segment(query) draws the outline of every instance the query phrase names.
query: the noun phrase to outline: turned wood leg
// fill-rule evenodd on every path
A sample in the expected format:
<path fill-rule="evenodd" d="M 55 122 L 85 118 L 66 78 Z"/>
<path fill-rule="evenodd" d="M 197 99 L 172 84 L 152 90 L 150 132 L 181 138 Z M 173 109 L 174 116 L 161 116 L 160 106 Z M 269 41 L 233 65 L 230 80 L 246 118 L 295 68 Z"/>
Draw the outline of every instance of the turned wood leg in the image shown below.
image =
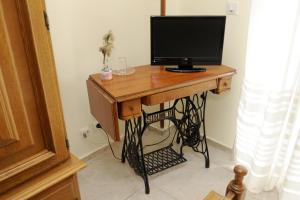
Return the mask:
<path fill-rule="evenodd" d="M 234 168 L 235 177 L 228 185 L 226 191 L 226 197 L 233 200 L 244 200 L 245 196 L 245 193 L 246 189 L 243 183 L 243 179 L 244 177 L 247 173 L 247 169 L 244 167 L 240 165 L 236 165 Z"/>

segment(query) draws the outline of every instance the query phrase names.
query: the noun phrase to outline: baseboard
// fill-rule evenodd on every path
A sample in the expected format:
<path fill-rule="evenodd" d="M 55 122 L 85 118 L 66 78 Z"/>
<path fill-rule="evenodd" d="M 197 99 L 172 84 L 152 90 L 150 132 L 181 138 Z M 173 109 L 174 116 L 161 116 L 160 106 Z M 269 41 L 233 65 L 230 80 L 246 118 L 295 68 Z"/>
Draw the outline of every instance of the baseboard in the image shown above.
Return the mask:
<path fill-rule="evenodd" d="M 210 142 L 223 147 L 227 149 L 232 151 L 233 148 L 225 144 L 210 137 L 206 137 L 209 142 L 210 140 Z"/>
<path fill-rule="evenodd" d="M 157 132 L 162 134 L 166 132 L 170 129 L 171 130 L 174 126 L 173 122 L 172 124 L 171 122 L 170 126 L 166 126 L 166 123 L 164 127 L 165 128 L 156 127 L 158 126 L 152 125 L 148 126 L 148 128 L 149 130 Z"/>
<path fill-rule="evenodd" d="M 109 144 L 107 143 L 103 144 L 103 145 L 88 153 L 87 153 L 84 155 L 78 158 L 81 160 L 85 161 L 85 162 L 89 160 L 95 156 L 97 154 L 104 151 L 109 148 Z M 112 139 L 110 139 L 111 143 L 112 146 L 115 142 L 116 141 L 112 141 Z M 124 138 L 124 136 L 121 136 L 120 139 L 121 142 Z"/>
<path fill-rule="evenodd" d="M 85 162 L 89 160 L 97 154 L 104 151 L 109 147 L 108 143 L 107 143 L 99 147 L 92 151 L 80 157 L 79 158 Z M 233 148 L 221 142 L 209 137 L 207 137 L 207 140 L 212 143 L 216 145 L 222 146 L 224 148 L 228 150 L 232 151 Z M 152 126 L 149 126 L 148 128 L 153 131 L 155 131 L 162 134 L 168 130 L 168 129 L 172 129 L 174 127 L 173 123 L 169 128 L 164 129 L 160 129 L 156 127 Z M 121 136 L 121 141 L 123 140 L 124 136 Z M 111 144 L 115 143 L 115 141 L 111 141 Z"/>
<path fill-rule="evenodd" d="M 91 157 L 95 154 L 99 152 L 100 152 L 104 151 L 104 147 L 105 148 L 109 145 L 107 144 L 103 144 L 103 145 L 89 152 L 84 155 L 79 157 L 79 159 L 85 161 L 85 162 L 91 159 L 89 158 Z"/>
<path fill-rule="evenodd" d="M 107 143 L 106 143 L 90 152 L 78 158 L 86 162 L 87 161 L 94 157 L 97 154 L 104 151 L 109 148 L 109 144 Z M 172 123 L 169 128 L 168 126 L 163 129 L 161 129 L 157 127 L 153 126 L 150 126 L 147 128 L 151 131 L 158 132 L 156 133 L 163 134 L 170 129 L 172 129 L 174 126 Z M 120 139 L 122 142 L 124 138 L 124 135 L 122 135 Z M 112 140 L 111 139 L 111 143 L 112 145 L 116 142 Z"/>

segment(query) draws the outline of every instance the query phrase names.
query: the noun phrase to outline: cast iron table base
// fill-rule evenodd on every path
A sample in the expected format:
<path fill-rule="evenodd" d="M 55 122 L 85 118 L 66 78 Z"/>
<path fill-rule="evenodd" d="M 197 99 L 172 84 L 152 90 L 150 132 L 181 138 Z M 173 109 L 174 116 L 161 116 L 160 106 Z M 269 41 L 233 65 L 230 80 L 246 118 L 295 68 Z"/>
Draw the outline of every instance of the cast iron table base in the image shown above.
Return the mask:
<path fill-rule="evenodd" d="M 186 161 L 186 160 L 183 156 L 183 147 L 187 146 L 192 148 L 196 152 L 203 154 L 205 159 L 205 167 L 209 168 L 209 154 L 206 140 L 205 127 L 205 112 L 207 92 L 203 92 L 202 94 L 196 94 L 191 97 L 190 96 L 175 100 L 173 106 L 167 109 L 152 113 L 147 113 L 143 111 L 143 115 L 139 117 L 127 120 L 125 123 L 125 135 L 122 152 L 122 160 L 123 164 L 127 160 L 129 164 L 139 176 L 143 178 L 145 186 L 145 193 L 149 195 L 150 191 L 148 176 L 159 172 Z M 143 143 L 142 139 L 145 129 L 151 124 L 162 120 L 169 120 L 173 122 L 176 128 L 175 134 L 173 138 L 176 138 L 177 145 L 180 144 L 180 152 L 178 153 L 172 148 L 174 140 L 172 140 L 171 144 L 166 147 L 162 148 L 146 154 L 143 151 Z"/>

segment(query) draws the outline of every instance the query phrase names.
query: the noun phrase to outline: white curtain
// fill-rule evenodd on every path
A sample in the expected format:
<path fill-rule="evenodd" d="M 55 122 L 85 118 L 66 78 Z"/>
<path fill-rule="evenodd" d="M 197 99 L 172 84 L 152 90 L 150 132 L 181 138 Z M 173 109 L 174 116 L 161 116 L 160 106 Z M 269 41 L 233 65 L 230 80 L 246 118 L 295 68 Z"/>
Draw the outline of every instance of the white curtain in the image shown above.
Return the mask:
<path fill-rule="evenodd" d="M 270 190 L 274 188 L 278 189 L 280 199 L 289 200 L 300 200 L 300 0 L 252 0 L 249 30 L 244 84 L 243 82 L 237 124 L 237 135 L 235 145 L 235 157 L 237 162 L 244 165 L 248 168 L 249 173 L 246 179 L 246 185 L 248 189 L 253 192 L 258 192 Z"/>

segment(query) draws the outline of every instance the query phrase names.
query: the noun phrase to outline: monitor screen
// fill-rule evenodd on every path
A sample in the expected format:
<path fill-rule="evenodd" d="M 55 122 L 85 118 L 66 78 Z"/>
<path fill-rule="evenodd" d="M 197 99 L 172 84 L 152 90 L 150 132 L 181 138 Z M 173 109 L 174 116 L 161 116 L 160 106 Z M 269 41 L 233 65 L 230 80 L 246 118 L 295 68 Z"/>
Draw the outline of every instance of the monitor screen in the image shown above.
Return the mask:
<path fill-rule="evenodd" d="M 213 64 L 216 65 L 221 64 L 223 47 L 224 34 L 226 17 L 224 16 L 156 16 L 151 17 L 151 65 L 209 65 Z"/>

